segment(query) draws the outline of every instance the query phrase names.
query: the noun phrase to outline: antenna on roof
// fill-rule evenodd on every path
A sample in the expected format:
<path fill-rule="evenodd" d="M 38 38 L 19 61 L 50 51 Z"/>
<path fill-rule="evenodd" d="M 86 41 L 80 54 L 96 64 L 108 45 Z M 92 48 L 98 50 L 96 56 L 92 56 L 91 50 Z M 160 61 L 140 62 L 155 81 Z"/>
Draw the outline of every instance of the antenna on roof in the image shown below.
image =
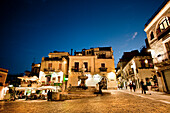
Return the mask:
<path fill-rule="evenodd" d="M 35 56 L 33 59 L 33 63 L 35 64 Z"/>

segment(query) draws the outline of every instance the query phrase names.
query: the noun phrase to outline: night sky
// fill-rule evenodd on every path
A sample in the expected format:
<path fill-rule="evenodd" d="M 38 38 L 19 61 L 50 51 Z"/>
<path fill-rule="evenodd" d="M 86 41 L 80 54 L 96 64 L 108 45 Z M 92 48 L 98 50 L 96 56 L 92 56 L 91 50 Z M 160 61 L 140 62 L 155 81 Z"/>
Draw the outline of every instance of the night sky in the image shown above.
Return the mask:
<path fill-rule="evenodd" d="M 96 47 L 111 46 L 114 51 L 115 63 L 115 67 L 119 59 L 125 51 L 130 51 L 135 49 L 139 49 L 146 44 L 145 43 L 146 34 L 144 31 L 144 26 L 147 21 L 159 7 L 164 0 L 0 0 L 0 67 L 2 68 L 9 69 L 9 74 L 13 74 L 22 73 L 26 70 L 31 70 L 31 65 L 35 59 L 35 63 L 40 63 L 43 56 L 48 56 L 49 53 L 55 51 L 53 50 L 70 52 L 71 49 L 76 50 L 80 50 L 84 48 L 88 49 L 92 47 Z"/>

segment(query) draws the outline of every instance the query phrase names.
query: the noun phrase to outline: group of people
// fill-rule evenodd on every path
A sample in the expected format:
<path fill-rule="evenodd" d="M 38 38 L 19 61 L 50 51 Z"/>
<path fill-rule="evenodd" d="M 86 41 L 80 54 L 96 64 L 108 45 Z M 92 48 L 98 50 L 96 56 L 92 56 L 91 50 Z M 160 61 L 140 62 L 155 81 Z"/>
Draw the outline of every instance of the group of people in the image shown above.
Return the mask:
<path fill-rule="evenodd" d="M 152 87 L 151 83 L 149 79 L 146 79 L 146 85 L 143 80 L 144 79 L 141 79 L 140 84 L 142 92 L 142 94 L 146 94 L 146 90 L 147 91 L 149 92 L 147 93 L 151 95 L 151 85 Z M 133 83 L 132 81 L 129 85 L 131 93 L 133 88 L 134 92 L 135 92 L 136 88 L 136 84 L 134 80 Z"/>
<path fill-rule="evenodd" d="M 135 93 L 136 87 L 136 83 L 133 81 L 132 83 L 131 81 L 129 85 L 130 89 L 131 93 L 132 91 L 132 87 Z"/>
<path fill-rule="evenodd" d="M 151 96 L 151 85 L 152 87 L 150 80 L 148 78 L 146 81 L 146 86 L 144 83 L 143 79 L 141 79 L 140 86 L 141 84 L 142 94 L 144 93 L 145 95 L 147 90 L 149 95 L 150 94 Z"/>

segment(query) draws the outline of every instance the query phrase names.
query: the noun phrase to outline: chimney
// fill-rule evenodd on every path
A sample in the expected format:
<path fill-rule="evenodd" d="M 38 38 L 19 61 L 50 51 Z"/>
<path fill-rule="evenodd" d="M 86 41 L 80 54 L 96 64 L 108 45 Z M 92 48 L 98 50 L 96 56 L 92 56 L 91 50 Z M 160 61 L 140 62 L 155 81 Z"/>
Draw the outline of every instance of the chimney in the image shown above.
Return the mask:
<path fill-rule="evenodd" d="M 71 55 L 72 57 L 73 50 L 72 48 L 71 51 Z"/>

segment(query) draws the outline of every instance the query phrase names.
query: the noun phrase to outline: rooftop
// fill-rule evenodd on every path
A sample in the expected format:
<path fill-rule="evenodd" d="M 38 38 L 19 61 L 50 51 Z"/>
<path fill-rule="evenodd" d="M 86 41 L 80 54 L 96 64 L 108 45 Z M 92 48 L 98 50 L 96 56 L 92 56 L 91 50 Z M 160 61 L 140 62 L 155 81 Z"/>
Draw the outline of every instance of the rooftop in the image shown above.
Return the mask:
<path fill-rule="evenodd" d="M 147 26 L 154 18 L 161 10 L 167 3 L 169 0 L 164 0 L 164 1 L 157 10 L 151 17 L 147 22 L 145 25 L 146 28 Z"/>

